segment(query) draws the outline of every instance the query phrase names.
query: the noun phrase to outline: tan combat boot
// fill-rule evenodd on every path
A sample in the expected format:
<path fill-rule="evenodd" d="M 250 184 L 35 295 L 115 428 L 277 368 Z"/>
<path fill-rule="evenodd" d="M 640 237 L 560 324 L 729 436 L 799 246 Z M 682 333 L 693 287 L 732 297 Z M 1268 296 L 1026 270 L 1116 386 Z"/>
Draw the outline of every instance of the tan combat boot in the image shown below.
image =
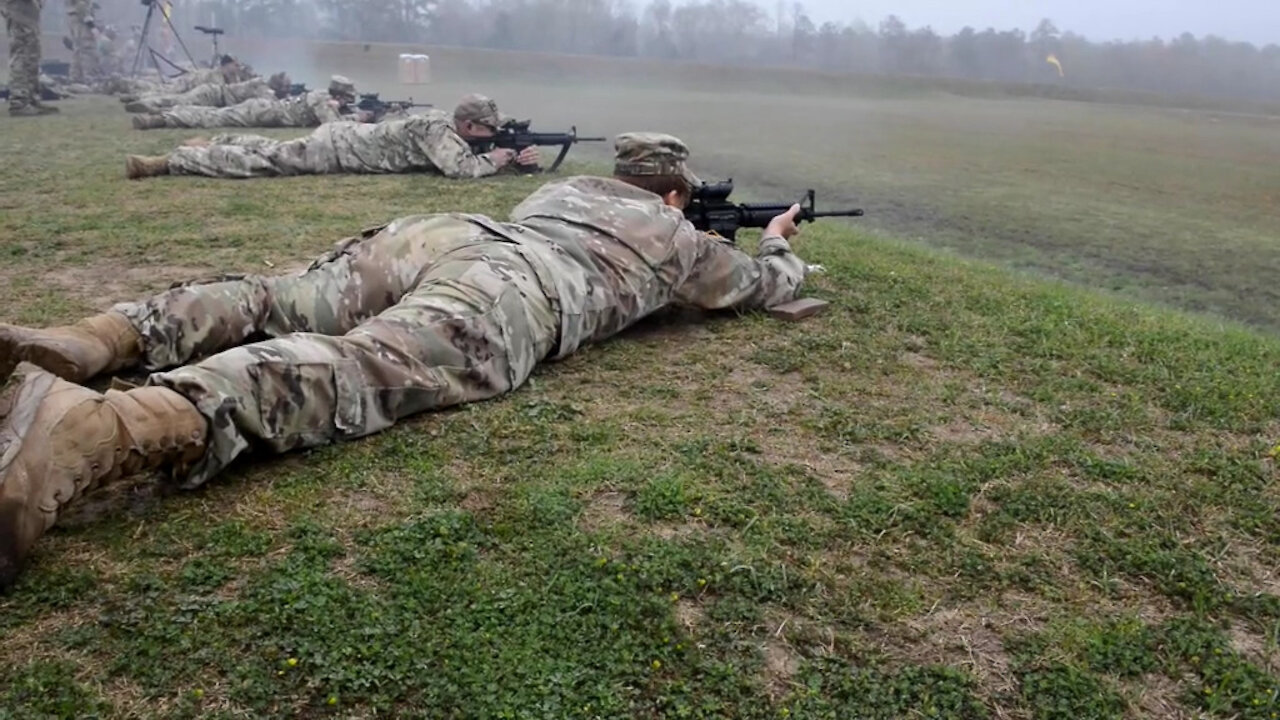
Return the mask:
<path fill-rule="evenodd" d="M 137 365 L 142 359 L 142 337 L 124 315 L 109 311 L 82 320 L 72 325 L 43 329 L 36 329 L 0 324 L 0 379 L 6 377 L 20 361 L 27 361 L 70 381 L 81 382 L 104 372 L 112 372 Z"/>
<path fill-rule="evenodd" d="M 146 177 L 169 175 L 168 155 L 156 156 L 129 155 L 126 160 L 126 175 L 128 179 L 138 179 Z"/>
<path fill-rule="evenodd" d="M 178 473 L 188 470 L 206 451 L 207 421 L 185 397 L 165 387 L 142 387 L 124 392 L 109 390 L 104 395 L 62 380 L 30 364 L 22 362 L 0 397 L 0 592 L 12 586 L 37 540 L 56 522 L 62 509 L 87 490 L 140 471 L 168 467 Z"/>

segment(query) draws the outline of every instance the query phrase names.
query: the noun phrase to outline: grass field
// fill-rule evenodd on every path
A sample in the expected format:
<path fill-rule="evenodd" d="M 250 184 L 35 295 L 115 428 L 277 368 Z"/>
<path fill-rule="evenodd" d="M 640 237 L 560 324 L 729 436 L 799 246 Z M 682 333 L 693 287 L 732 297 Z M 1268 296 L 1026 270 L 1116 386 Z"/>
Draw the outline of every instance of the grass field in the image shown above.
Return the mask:
<path fill-rule="evenodd" d="M 821 201 L 866 206 L 866 222 L 807 226 L 796 249 L 829 269 L 809 290 L 833 307 L 807 323 L 669 313 L 538 373 L 526 387 L 500 400 L 419 419 L 364 442 L 241 465 L 197 493 L 174 492 L 142 479 L 96 494 L 43 541 L 30 572 L 0 607 L 0 717 L 299 717 L 1192 718 L 1280 718 L 1280 341 L 1276 337 L 1276 132 L 1268 120 L 1140 108 L 922 95 L 790 93 L 778 110 L 763 93 L 686 88 L 675 94 L 644 86 L 610 93 L 565 81 L 540 87 L 490 79 L 482 86 L 515 114 L 597 135 L 655 126 L 689 137 L 705 176 L 734 174 L 749 197 L 816 186 Z M 63 115 L 37 124 L 0 117 L 0 321 L 55 324 L 195 275 L 295 269 L 345 235 L 403 214 L 461 209 L 502 215 L 538 182 L 529 178 L 458 184 L 420 177 L 298 179 L 240 182 L 171 178 L 125 183 L 124 154 L 167 150 L 186 133 L 130 130 L 114 99 L 65 101 Z M 956 257 L 957 253 L 1066 277 L 1102 293 Z M 1142 299 L 1209 310 L 1259 327 L 1156 308 Z M 607 148 L 583 149 L 571 171 L 602 169 Z M 469 82 L 442 79 L 432 92 L 452 100 Z M 345 70 L 368 85 L 369 70 Z"/>
<path fill-rule="evenodd" d="M 1123 299 L 1138 299 L 1239 320 L 1274 332 L 1280 326 L 1280 116 L 1150 105 L 1089 103 L 1027 98 L 971 83 L 822 75 L 792 70 L 688 67 L 664 63 L 391 46 L 243 44 L 239 51 L 260 69 L 289 68 L 316 87 L 334 72 L 349 75 L 364 89 L 450 107 L 463 93 L 478 90 L 497 98 L 506 112 L 536 119 L 535 128 L 557 130 L 575 123 L 583 134 L 610 136 L 623 130 L 660 128 L 688 140 L 703 175 L 736 178 L 746 196 L 795 197 L 813 186 L 823 204 L 865 206 L 868 215 L 859 225 L 932 247 L 1117 293 Z M 434 83 L 415 87 L 397 85 L 396 51 L 431 52 Z M 575 156 L 605 163 L 611 146 L 586 146 Z"/>

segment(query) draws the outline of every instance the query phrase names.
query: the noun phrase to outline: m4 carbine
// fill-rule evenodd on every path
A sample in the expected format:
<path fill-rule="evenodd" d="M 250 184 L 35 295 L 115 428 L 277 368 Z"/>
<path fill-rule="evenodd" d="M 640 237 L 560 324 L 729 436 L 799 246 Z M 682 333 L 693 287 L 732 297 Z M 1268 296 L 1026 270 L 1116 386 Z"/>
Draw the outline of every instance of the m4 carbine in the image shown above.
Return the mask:
<path fill-rule="evenodd" d="M 486 152 L 494 148 L 503 148 L 512 150 L 518 154 L 528 147 L 539 146 L 559 146 L 560 150 L 552 165 L 544 170 L 547 172 L 555 172 L 564 160 L 571 146 L 578 142 L 607 142 L 605 137 L 579 137 L 575 126 L 571 127 L 570 133 L 551 133 L 531 132 L 529 128 L 531 124 L 530 120 L 508 121 L 492 138 L 476 139 L 469 142 L 475 152 Z M 544 172 L 543 168 L 533 166 L 514 165 L 521 172 L 527 174 Z"/>
<path fill-rule="evenodd" d="M 292 83 L 287 88 L 278 88 L 275 90 L 276 98 L 282 100 L 301 96 L 307 93 L 308 89 L 305 83 Z"/>
<path fill-rule="evenodd" d="M 788 211 L 794 203 L 733 203 L 728 199 L 734 189 L 733 179 L 720 182 L 706 183 L 694 189 L 691 200 L 684 212 L 685 216 L 698 230 L 714 233 L 732 242 L 736 241 L 737 231 L 742 228 L 765 228 L 773 218 Z M 800 201 L 800 210 L 795 219 L 797 225 L 824 217 L 859 217 L 864 215 L 864 210 L 858 209 L 831 211 L 817 211 L 815 205 L 815 190 L 809 189 Z"/>
<path fill-rule="evenodd" d="M 390 100 L 381 100 L 378 93 L 366 93 L 360 95 L 356 106 L 358 110 L 372 112 L 376 121 L 381 119 L 386 113 L 394 110 L 421 107 L 429 108 L 434 106 L 430 104 L 424 104 L 415 103 L 411 97 L 408 101 Z"/>

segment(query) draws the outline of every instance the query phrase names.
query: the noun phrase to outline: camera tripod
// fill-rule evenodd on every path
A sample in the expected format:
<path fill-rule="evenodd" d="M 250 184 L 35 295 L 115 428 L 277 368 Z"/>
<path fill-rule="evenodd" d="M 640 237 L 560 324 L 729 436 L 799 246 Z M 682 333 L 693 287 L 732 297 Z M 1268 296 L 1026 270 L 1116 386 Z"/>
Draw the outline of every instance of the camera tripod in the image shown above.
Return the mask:
<path fill-rule="evenodd" d="M 157 0 L 141 0 L 142 4 L 148 8 L 142 28 L 137 51 L 132 69 L 132 76 L 137 77 L 142 64 L 143 51 L 146 50 L 152 63 L 163 78 L 165 72 L 160 65 L 160 60 L 179 72 L 173 76 L 184 74 L 187 70 L 175 63 L 150 45 L 148 37 L 156 10 Z M 166 13 L 161 12 L 161 16 L 172 32 L 174 37 L 193 66 L 197 64 L 185 44 L 173 23 Z"/>

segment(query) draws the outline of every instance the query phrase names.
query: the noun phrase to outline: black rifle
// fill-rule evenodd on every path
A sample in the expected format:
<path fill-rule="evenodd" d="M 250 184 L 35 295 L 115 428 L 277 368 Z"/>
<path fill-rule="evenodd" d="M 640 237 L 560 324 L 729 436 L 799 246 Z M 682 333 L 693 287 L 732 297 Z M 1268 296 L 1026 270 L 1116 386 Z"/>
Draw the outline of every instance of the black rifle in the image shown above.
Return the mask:
<path fill-rule="evenodd" d="M 292 83 L 284 90 L 277 89 L 275 92 L 277 98 L 282 100 L 292 97 L 297 97 L 306 94 L 308 90 L 305 83 Z"/>
<path fill-rule="evenodd" d="M 408 101 L 390 100 L 384 101 L 379 98 L 379 93 L 368 93 L 359 95 L 359 100 L 356 104 L 357 110 L 372 112 L 376 121 L 381 119 L 386 113 L 394 110 L 421 107 L 435 107 L 431 104 L 423 104 L 415 103 L 411 97 Z"/>
<path fill-rule="evenodd" d="M 685 216 L 698 230 L 714 233 L 732 242 L 736 241 L 737 231 L 741 228 L 765 228 L 773 218 L 788 211 L 794 203 L 733 203 L 728 199 L 734 188 L 733 179 L 721 182 L 705 183 L 694 189 L 690 202 L 684 211 Z M 809 189 L 799 204 L 801 208 L 796 217 L 796 224 L 824 217 L 859 217 L 864 215 L 863 209 L 818 212 L 815 208 L 815 190 Z"/>
<path fill-rule="evenodd" d="M 560 146 L 560 152 L 552 164 L 545 172 L 555 172 L 564 160 L 571 146 L 578 142 L 607 142 L 607 137 L 579 137 L 575 126 L 567 133 L 549 133 L 529 132 L 530 120 L 522 121 L 509 121 L 491 138 L 476 139 L 469 141 L 475 152 L 485 152 L 494 148 L 503 148 L 512 150 L 518 154 L 528 147 L 539 146 Z M 532 166 L 514 165 L 521 172 L 527 174 L 543 172 L 542 168 Z"/>

